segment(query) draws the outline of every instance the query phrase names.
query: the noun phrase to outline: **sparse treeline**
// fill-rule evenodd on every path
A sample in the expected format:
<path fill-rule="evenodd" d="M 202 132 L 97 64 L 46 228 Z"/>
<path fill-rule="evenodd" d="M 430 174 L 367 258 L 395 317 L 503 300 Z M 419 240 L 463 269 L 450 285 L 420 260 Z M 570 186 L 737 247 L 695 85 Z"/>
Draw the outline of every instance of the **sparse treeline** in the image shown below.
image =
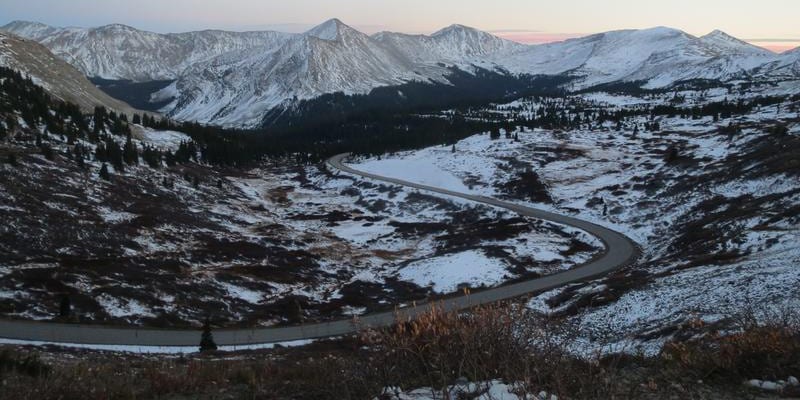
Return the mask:
<path fill-rule="evenodd" d="M 201 160 L 212 164 L 241 165 L 267 157 L 294 158 L 300 163 L 313 163 L 342 152 L 350 152 L 363 155 L 373 155 L 437 145 L 451 145 L 457 141 L 479 132 L 490 132 L 499 138 L 502 129 L 510 139 L 510 133 L 521 128 L 561 129 L 565 130 L 596 126 L 609 122 L 622 129 L 626 120 L 639 116 L 649 116 L 650 122 L 643 124 L 641 129 L 657 132 L 661 127 L 656 117 L 681 117 L 687 119 L 709 117 L 726 119 L 792 99 L 782 96 L 757 97 L 750 100 L 726 100 L 695 106 L 672 104 L 615 110 L 579 102 L 567 105 L 571 100 L 567 96 L 552 93 L 545 97 L 536 97 L 536 101 L 545 105 L 533 111 L 525 111 L 524 107 L 510 108 L 508 115 L 487 111 L 471 106 L 456 107 L 447 113 L 424 114 L 424 108 L 418 108 L 419 112 L 400 112 L 360 107 L 369 96 L 362 96 L 358 106 L 346 107 L 337 114 L 330 107 L 326 108 L 327 116 L 310 117 L 303 124 L 298 120 L 287 125 L 248 131 L 226 129 L 194 123 L 178 123 L 167 120 L 144 119 L 142 124 L 156 129 L 175 130 L 185 133 L 197 142 Z M 306 111 L 314 115 L 313 109 L 320 112 L 319 103 L 340 104 L 353 101 L 353 96 L 332 95 L 306 106 Z"/>
<path fill-rule="evenodd" d="M 527 95 L 563 95 L 564 91 L 558 87 L 570 79 L 563 77 L 548 77 L 512 76 L 479 69 L 473 75 L 453 68 L 448 78 L 450 85 L 441 85 L 413 82 L 398 86 L 378 88 L 365 95 L 326 94 L 316 99 L 299 102 L 290 109 L 275 109 L 264 117 L 264 128 L 245 131 L 206 126 L 194 123 L 184 123 L 142 118 L 142 124 L 157 129 L 174 130 L 186 133 L 198 144 L 202 160 L 213 164 L 238 165 L 259 160 L 266 157 L 293 158 L 302 163 L 313 163 L 342 152 L 370 155 L 442 144 L 447 145 L 478 132 L 489 131 L 498 121 L 470 119 L 460 117 L 466 110 L 495 101 L 504 101 Z M 426 115 L 450 107 L 458 112 L 444 118 Z"/>
<path fill-rule="evenodd" d="M 60 136 L 72 147 L 71 156 L 81 166 L 90 153 L 82 143 L 87 142 L 95 145 L 94 157 L 99 161 L 111 164 L 117 170 L 142 162 L 153 168 L 195 161 L 214 165 L 245 166 L 268 158 L 293 159 L 299 163 L 315 163 L 340 152 L 372 155 L 437 145 L 450 146 L 457 141 L 479 132 L 490 132 L 494 138 L 500 138 L 502 129 L 508 138 L 513 138 L 511 132 L 524 128 L 562 129 L 593 128 L 609 122 L 621 130 L 629 118 L 648 115 L 651 120 L 640 128 L 651 131 L 661 130 L 657 118 L 661 116 L 690 118 L 713 117 L 717 119 L 746 114 L 756 109 L 787 101 L 787 96 L 758 97 L 748 100 L 726 100 L 695 106 L 683 105 L 686 101 L 676 93 L 669 104 L 613 109 L 569 96 L 558 88 L 564 81 L 530 77 L 523 82 L 519 79 L 483 77 L 476 82 L 491 82 L 493 88 L 472 85 L 469 76 L 455 77 L 466 81 L 440 93 L 433 93 L 439 86 L 414 83 L 392 88 L 383 88 L 367 95 L 350 96 L 334 94 L 299 103 L 293 113 L 283 109 L 287 116 L 281 117 L 267 128 L 252 130 L 229 129 L 190 122 L 177 122 L 148 115 L 125 116 L 99 107 L 90 115 L 84 115 L 76 105 L 53 100 L 31 80 L 10 69 L 0 68 L 1 110 L 14 111 L 35 134 L 35 139 L 46 156 L 53 152 L 47 143 L 50 136 Z M 180 131 L 192 138 L 174 151 L 164 151 L 145 145 L 140 149 L 132 139 L 131 124 L 140 124 L 151 129 Z M 513 85 L 523 85 L 513 96 L 526 94 L 538 107 L 529 107 L 525 102 L 502 108 L 503 113 L 484 108 L 487 100 L 506 100 Z M 5 121 L 0 121 L 0 138 L 17 128 L 19 121 L 6 111 Z M 444 104 L 452 104 L 460 95 L 466 97 L 446 113 L 439 112 Z M 790 100 L 800 100 L 800 94 Z"/>
<path fill-rule="evenodd" d="M 579 98 L 569 97 L 530 98 L 530 104 L 537 104 L 537 107 L 531 107 L 525 104 L 502 108 L 503 113 L 499 117 L 497 112 L 486 110 L 471 113 L 470 116 L 485 119 L 506 120 L 498 123 L 507 127 L 521 127 L 565 130 L 596 127 L 609 122 L 622 130 L 624 122 L 634 117 L 649 117 L 650 122 L 644 123 L 642 129 L 653 131 L 661 130 L 657 117 L 679 117 L 685 119 L 698 119 L 711 116 L 715 121 L 748 114 L 765 107 L 777 105 L 787 101 L 794 102 L 800 101 L 800 96 L 759 96 L 749 100 L 725 100 L 690 106 L 681 106 L 685 99 L 676 95 L 671 103 L 652 106 L 629 107 L 617 109 L 602 107 Z M 798 108 L 793 105 L 785 111 L 797 112 Z"/>
<path fill-rule="evenodd" d="M 30 79 L 11 69 L 0 67 L 0 140 L 12 134 L 17 142 L 32 142 L 47 159 L 54 159 L 53 143 L 65 143 L 68 149 L 62 155 L 72 160 L 80 167 L 85 167 L 86 161 L 92 159 L 101 163 L 100 176 L 109 179 L 110 175 L 107 164 L 113 166 L 115 171 L 124 171 L 127 166 L 137 165 L 143 162 L 153 169 L 198 160 L 196 144 L 191 141 L 183 142 L 176 151 L 161 150 L 149 145 L 137 145 L 133 139 L 131 125 L 127 115 L 108 110 L 97 106 L 91 114 L 84 113 L 77 105 L 53 99 Z M 151 116 L 134 115 L 135 122 L 156 120 Z"/>

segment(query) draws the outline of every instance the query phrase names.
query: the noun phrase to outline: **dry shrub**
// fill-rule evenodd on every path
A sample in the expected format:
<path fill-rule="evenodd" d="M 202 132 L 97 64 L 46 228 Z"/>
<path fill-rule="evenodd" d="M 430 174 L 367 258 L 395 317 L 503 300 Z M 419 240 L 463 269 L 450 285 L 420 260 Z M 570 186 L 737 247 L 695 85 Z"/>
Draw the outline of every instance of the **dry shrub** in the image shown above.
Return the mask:
<path fill-rule="evenodd" d="M 48 375 L 51 371 L 50 366 L 41 361 L 37 353 L 22 354 L 5 349 L 0 352 L 0 376 L 9 373 L 16 373 L 33 377 L 40 377 Z"/>
<path fill-rule="evenodd" d="M 760 317 L 739 317 L 739 331 L 730 335 L 710 335 L 696 341 L 668 343 L 660 357 L 650 358 L 628 355 L 614 355 L 580 358 L 569 351 L 575 340 L 574 330 L 564 321 L 541 316 L 520 305 L 501 304 L 480 307 L 466 312 L 444 312 L 437 307 L 413 320 L 405 319 L 395 327 L 361 332 L 358 338 L 316 343 L 306 348 L 284 349 L 220 359 L 215 355 L 163 360 L 153 357 L 94 355 L 49 367 L 29 353 L 0 353 L 0 399 L 38 398 L 43 399 L 241 398 L 268 399 L 371 399 L 390 387 L 406 390 L 429 387 L 441 398 L 447 398 L 449 388 L 458 381 L 485 382 L 498 379 L 515 384 L 520 395 L 535 395 L 544 390 L 563 399 L 595 399 L 662 398 L 673 394 L 684 396 L 705 392 L 683 392 L 699 378 L 716 377 L 717 387 L 738 386 L 742 379 L 784 379 L 790 375 L 800 376 L 800 325 L 792 317 L 772 318 L 768 324 Z M 40 366 L 48 373 L 34 372 Z M 25 365 L 33 365 L 32 374 Z"/>
<path fill-rule="evenodd" d="M 567 351 L 567 345 L 572 337 L 570 330 L 561 321 L 552 321 L 514 304 L 501 304 L 480 307 L 464 313 L 447 313 L 436 307 L 414 320 L 407 320 L 391 329 L 364 332 L 362 339 L 373 350 L 370 362 L 375 368 L 375 374 L 385 387 L 417 388 L 426 386 L 445 394 L 448 386 L 461 378 L 474 382 L 487 381 L 499 378 L 507 382 L 518 383 L 521 393 L 537 394 L 542 390 L 571 398 L 614 398 L 614 394 L 619 392 L 617 373 L 616 358 L 589 361 L 579 360 Z"/>
<path fill-rule="evenodd" d="M 691 374 L 700 378 L 716 378 L 726 380 L 734 379 L 738 380 L 758 378 L 778 380 L 800 375 L 800 314 L 790 310 L 780 310 L 773 312 L 760 312 L 746 311 L 734 318 L 734 333 L 726 334 L 713 333 L 693 341 L 667 343 L 662 350 L 661 358 L 667 362 L 667 368 L 674 374 L 684 375 Z"/>

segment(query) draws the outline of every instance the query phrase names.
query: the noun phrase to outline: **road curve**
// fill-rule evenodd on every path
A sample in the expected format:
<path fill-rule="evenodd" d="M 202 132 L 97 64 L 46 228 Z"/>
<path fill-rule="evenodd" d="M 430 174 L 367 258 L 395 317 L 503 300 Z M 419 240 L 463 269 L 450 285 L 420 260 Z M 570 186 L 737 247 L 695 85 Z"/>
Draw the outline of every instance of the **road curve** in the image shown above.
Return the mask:
<path fill-rule="evenodd" d="M 587 263 L 569 270 L 543 277 L 438 301 L 436 306 L 448 311 L 465 309 L 473 306 L 505 300 L 531 293 L 544 291 L 567 284 L 599 277 L 632 262 L 639 256 L 638 248 L 634 242 L 622 234 L 601 226 L 575 218 L 519 205 L 487 197 L 462 193 L 377 175 L 356 170 L 343 164 L 347 154 L 340 154 L 328 160 L 329 165 L 343 172 L 367 178 L 460 198 L 509 210 L 524 216 L 536 218 L 570 226 L 588 232 L 601 240 L 606 248 L 604 252 Z M 87 346 L 178 347 L 196 347 L 200 341 L 200 332 L 196 330 L 183 330 L 144 328 L 137 328 L 27 321 L 3 320 L 0 324 L 0 338 L 21 341 L 74 344 Z M 413 317 L 429 309 L 429 305 L 420 304 L 393 312 L 382 312 L 359 317 L 357 325 L 353 320 L 342 320 L 287 327 L 243 329 L 220 329 L 214 331 L 215 342 L 221 346 L 245 346 L 312 339 L 349 334 L 365 327 L 383 327 L 395 323 L 398 312 L 405 317 Z"/>

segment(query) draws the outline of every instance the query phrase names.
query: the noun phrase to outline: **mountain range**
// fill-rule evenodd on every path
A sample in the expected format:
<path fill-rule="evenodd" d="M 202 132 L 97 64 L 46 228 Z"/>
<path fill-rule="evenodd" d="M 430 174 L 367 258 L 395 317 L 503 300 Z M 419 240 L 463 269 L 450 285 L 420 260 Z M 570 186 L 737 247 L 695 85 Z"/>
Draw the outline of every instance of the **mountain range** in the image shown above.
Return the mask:
<path fill-rule="evenodd" d="M 117 24 L 94 28 L 58 28 L 38 23 L 15 21 L 0 29 L 36 41 L 89 77 L 138 82 L 168 80 L 173 82 L 150 96 L 152 101 L 168 104 L 160 110 L 173 118 L 231 126 L 258 127 L 267 111 L 331 93 L 366 94 L 376 88 L 414 82 L 447 85 L 453 69 L 474 73 L 480 69 L 498 74 L 519 76 L 562 75 L 572 77 L 566 89 L 583 89 L 616 82 L 634 82 L 646 88 L 664 88 L 679 82 L 701 79 L 722 81 L 763 79 L 774 80 L 800 79 L 800 48 L 780 55 L 752 45 L 717 30 L 700 38 L 667 27 L 613 31 L 551 44 L 526 45 L 506 40 L 466 26 L 452 25 L 430 35 L 412 35 L 388 32 L 367 35 L 352 28 L 334 18 L 304 33 L 203 31 L 173 34 L 156 34 Z"/>

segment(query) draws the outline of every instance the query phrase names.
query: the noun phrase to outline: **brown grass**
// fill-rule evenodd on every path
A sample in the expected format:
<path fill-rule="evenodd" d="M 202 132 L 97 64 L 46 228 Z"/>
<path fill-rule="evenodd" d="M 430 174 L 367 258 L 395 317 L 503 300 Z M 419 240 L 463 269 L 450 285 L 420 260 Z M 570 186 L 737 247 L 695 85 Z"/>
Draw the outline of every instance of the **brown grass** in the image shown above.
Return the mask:
<path fill-rule="evenodd" d="M 611 376 L 617 368 L 610 368 L 615 359 L 586 361 L 575 358 L 566 350 L 571 336 L 565 325 L 539 316 L 519 306 L 503 304 L 482 307 L 467 313 L 446 313 L 435 307 L 422 317 L 400 324 L 393 329 L 364 332 L 361 339 L 374 350 L 372 361 L 383 387 L 429 387 L 444 393 L 449 385 L 461 378 L 476 382 L 500 378 L 508 382 L 517 382 L 520 393 L 536 394 L 543 390 L 563 396 L 579 398 L 613 398 L 613 393 L 620 392 Z"/>
<path fill-rule="evenodd" d="M 240 399 L 370 399 L 380 397 L 384 388 L 393 387 L 405 390 L 426 387 L 446 399 L 448 388 L 459 380 L 478 382 L 500 379 L 514 384 L 519 394 L 533 396 L 544 390 L 563 399 L 740 398 L 748 394 L 740 382 L 745 379 L 781 379 L 800 374 L 800 321 L 794 317 L 774 318 L 765 323 L 749 315 L 737 319 L 737 333 L 723 335 L 714 333 L 688 342 L 669 343 L 658 357 L 617 355 L 577 358 L 567 348 L 573 341 L 572 329 L 567 324 L 537 316 L 516 304 L 484 306 L 468 313 L 446 313 L 435 307 L 418 319 L 405 321 L 391 329 L 365 330 L 356 338 L 316 343 L 304 348 L 275 350 L 231 356 L 207 355 L 166 359 L 93 353 L 69 354 L 57 362 L 38 359 L 38 350 L 0 351 L 0 399 Z"/>
<path fill-rule="evenodd" d="M 714 332 L 702 338 L 686 342 L 669 343 L 664 347 L 661 357 L 666 363 L 666 367 L 672 374 L 691 375 L 701 379 L 740 380 L 748 379 L 784 380 L 789 376 L 800 376 L 800 314 L 793 311 L 782 310 L 758 317 L 752 311 L 748 311 L 737 317 L 734 326 L 735 332 L 726 335 Z"/>

